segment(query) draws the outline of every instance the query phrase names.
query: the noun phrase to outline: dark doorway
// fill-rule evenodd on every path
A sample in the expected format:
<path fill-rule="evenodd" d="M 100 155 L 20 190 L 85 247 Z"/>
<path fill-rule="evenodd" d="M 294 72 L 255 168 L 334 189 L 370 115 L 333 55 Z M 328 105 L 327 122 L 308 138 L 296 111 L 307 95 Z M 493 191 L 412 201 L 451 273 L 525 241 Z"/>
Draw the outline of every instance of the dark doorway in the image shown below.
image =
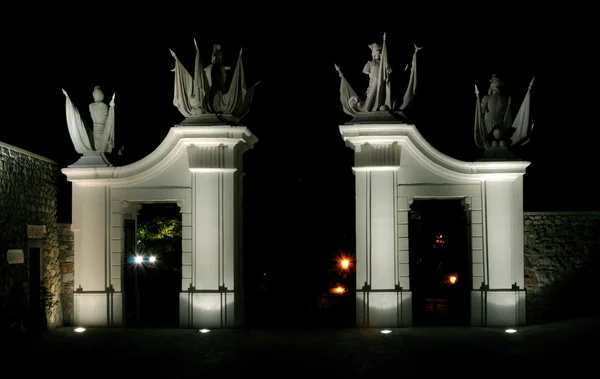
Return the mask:
<path fill-rule="evenodd" d="M 453 326 L 468 325 L 470 320 L 470 302 L 471 280 L 469 252 L 469 239 L 468 220 L 461 201 L 462 200 L 416 200 L 411 207 L 409 218 L 410 280 L 413 297 L 413 325 L 418 326 Z"/>
<path fill-rule="evenodd" d="M 134 221 L 125 220 L 125 290 L 126 294 L 125 309 L 126 325 L 133 327 L 160 328 L 175 328 L 179 326 L 179 295 L 181 291 L 182 275 L 181 271 L 182 265 L 181 216 L 179 208 L 176 204 L 168 203 L 154 203 L 152 204 L 143 204 L 137 219 L 137 229 Z"/>
<path fill-rule="evenodd" d="M 26 321 L 28 330 L 33 333 L 36 333 L 46 329 L 46 321 L 44 301 L 48 291 L 43 286 L 42 258 L 43 259 L 42 247 L 29 247 L 28 251 L 29 255 L 29 311 L 28 321 Z"/>

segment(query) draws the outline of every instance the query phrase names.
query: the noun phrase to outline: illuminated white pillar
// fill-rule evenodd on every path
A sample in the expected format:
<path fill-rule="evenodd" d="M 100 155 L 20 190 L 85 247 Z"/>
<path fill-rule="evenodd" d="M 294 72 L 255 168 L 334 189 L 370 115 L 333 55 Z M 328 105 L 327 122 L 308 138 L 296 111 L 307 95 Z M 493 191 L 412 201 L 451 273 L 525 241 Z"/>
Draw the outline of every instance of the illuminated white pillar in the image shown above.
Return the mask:
<path fill-rule="evenodd" d="M 222 138 L 195 138 L 193 143 L 186 147 L 192 179 L 192 203 L 191 207 L 192 241 L 191 261 L 188 267 L 191 272 L 189 279 L 184 279 L 180 299 L 180 327 L 217 328 L 236 327 L 243 322 L 242 252 L 241 233 L 242 206 L 241 201 L 243 170 L 242 172 L 242 154 L 256 142 L 256 138 L 244 127 L 225 127 Z"/>
<path fill-rule="evenodd" d="M 356 288 L 357 292 L 356 305 L 356 324 L 360 327 L 391 327 L 412 325 L 412 307 L 408 276 L 408 256 L 402 261 L 399 237 L 399 219 L 407 215 L 407 210 L 399 211 L 397 188 L 401 152 L 399 142 L 402 137 L 390 135 L 390 131 L 396 127 L 392 124 L 384 125 L 345 125 L 340 127 L 344 141 L 355 151 L 355 163 L 353 169 L 356 179 Z"/>
<path fill-rule="evenodd" d="M 110 267 L 108 259 L 110 246 L 108 227 L 109 220 L 110 188 L 106 185 L 84 185 L 73 181 L 72 186 L 72 228 L 74 235 L 74 319 L 75 324 L 89 326 L 110 326 L 112 321 L 112 309 L 114 301 L 113 289 L 110 283 Z"/>
<path fill-rule="evenodd" d="M 492 176 L 483 183 L 485 203 L 484 213 L 485 219 L 485 250 L 487 275 L 480 292 L 473 295 L 482 299 L 473 306 L 482 304 L 485 310 L 483 324 L 489 326 L 508 326 L 524 324 L 526 311 L 524 279 L 523 212 L 523 193 L 522 176 L 518 175 L 514 178 L 508 179 L 504 175 L 497 179 Z"/>

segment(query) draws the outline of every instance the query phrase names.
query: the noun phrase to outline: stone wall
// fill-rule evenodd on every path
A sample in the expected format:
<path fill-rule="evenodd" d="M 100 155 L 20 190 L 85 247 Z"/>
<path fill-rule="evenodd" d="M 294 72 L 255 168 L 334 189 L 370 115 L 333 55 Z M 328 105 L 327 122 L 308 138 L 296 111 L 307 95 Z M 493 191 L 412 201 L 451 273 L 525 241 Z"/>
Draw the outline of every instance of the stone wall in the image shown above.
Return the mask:
<path fill-rule="evenodd" d="M 46 326 L 51 328 L 63 325 L 62 307 L 60 295 L 63 287 L 59 259 L 57 212 L 57 164 L 52 161 L 7 144 L 0 143 L 0 330 L 37 330 Z M 34 243 L 41 243 L 43 257 L 41 264 L 44 279 L 42 283 L 47 295 L 43 305 L 37 311 L 30 306 L 30 293 L 29 282 L 33 273 L 29 271 L 30 263 L 28 247 Z M 27 225 L 43 225 L 47 229 L 42 239 L 34 241 L 27 239 Z M 25 262 L 21 264 L 8 264 L 7 249 L 23 250 Z"/>
<path fill-rule="evenodd" d="M 527 315 L 528 323 L 537 323 L 598 314 L 600 309 L 598 298 L 600 291 L 600 279 L 597 275 L 600 269 L 600 212 L 579 212 L 575 213 L 559 212 L 526 212 L 524 216 L 525 246 L 525 280 L 527 292 Z"/>
<path fill-rule="evenodd" d="M 74 321 L 73 308 L 73 296 L 74 274 L 74 235 L 71 229 L 71 224 L 59 224 L 58 227 L 59 252 L 61 275 L 62 273 L 63 290 L 61 296 L 61 301 L 63 309 L 63 317 L 64 325 L 73 325 Z"/>

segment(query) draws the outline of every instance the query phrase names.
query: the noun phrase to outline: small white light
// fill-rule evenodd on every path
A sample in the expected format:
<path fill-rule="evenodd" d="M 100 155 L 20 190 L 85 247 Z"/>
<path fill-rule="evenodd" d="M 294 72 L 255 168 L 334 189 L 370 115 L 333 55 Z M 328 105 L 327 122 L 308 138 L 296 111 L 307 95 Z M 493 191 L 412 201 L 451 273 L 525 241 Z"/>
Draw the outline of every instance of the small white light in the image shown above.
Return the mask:
<path fill-rule="evenodd" d="M 199 331 L 202 333 L 207 333 L 211 330 L 207 329 L 200 329 Z"/>
<path fill-rule="evenodd" d="M 518 331 L 514 329 L 506 329 L 505 332 L 508 333 L 509 333 L 513 334 L 511 333 L 515 333 Z"/>
<path fill-rule="evenodd" d="M 387 330 L 382 330 L 381 333 L 383 334 L 387 334 L 391 333 L 391 330 L 389 330 L 385 329 Z"/>
<path fill-rule="evenodd" d="M 156 257 L 152 256 L 149 258 L 149 260 L 151 263 L 155 263 L 156 261 Z"/>
<path fill-rule="evenodd" d="M 143 257 L 141 256 L 135 256 L 134 261 L 136 262 L 134 263 L 141 264 L 143 261 Z"/>
<path fill-rule="evenodd" d="M 86 329 L 82 327 L 78 327 L 73 330 L 78 333 L 82 333 L 82 332 L 86 331 Z"/>

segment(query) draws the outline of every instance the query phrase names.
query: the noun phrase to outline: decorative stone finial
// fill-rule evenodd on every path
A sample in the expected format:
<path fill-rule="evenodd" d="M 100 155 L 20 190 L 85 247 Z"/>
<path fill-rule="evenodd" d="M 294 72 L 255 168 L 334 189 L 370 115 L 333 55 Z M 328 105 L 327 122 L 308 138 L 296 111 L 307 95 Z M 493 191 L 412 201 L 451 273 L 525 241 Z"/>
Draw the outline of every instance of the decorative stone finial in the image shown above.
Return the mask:
<path fill-rule="evenodd" d="M 92 94 L 95 101 L 99 101 L 100 102 L 104 100 L 104 94 L 100 86 L 96 85 L 94 88 L 93 92 Z"/>
<path fill-rule="evenodd" d="M 110 166 L 110 163 L 104 158 L 104 154 L 111 153 L 114 147 L 114 109 L 115 105 L 114 98 L 114 93 L 111 102 L 107 105 L 104 101 L 104 94 L 99 85 L 95 86 L 92 93 L 94 100 L 89 106 L 89 110 L 93 123 L 93 129 L 89 130 L 79 111 L 72 102 L 66 91 L 61 89 L 66 98 L 66 114 L 67 124 L 72 141 L 76 151 L 83 156 L 78 165 L 90 166 L 94 167 L 101 166 Z M 91 134 L 93 138 L 88 137 Z"/>

